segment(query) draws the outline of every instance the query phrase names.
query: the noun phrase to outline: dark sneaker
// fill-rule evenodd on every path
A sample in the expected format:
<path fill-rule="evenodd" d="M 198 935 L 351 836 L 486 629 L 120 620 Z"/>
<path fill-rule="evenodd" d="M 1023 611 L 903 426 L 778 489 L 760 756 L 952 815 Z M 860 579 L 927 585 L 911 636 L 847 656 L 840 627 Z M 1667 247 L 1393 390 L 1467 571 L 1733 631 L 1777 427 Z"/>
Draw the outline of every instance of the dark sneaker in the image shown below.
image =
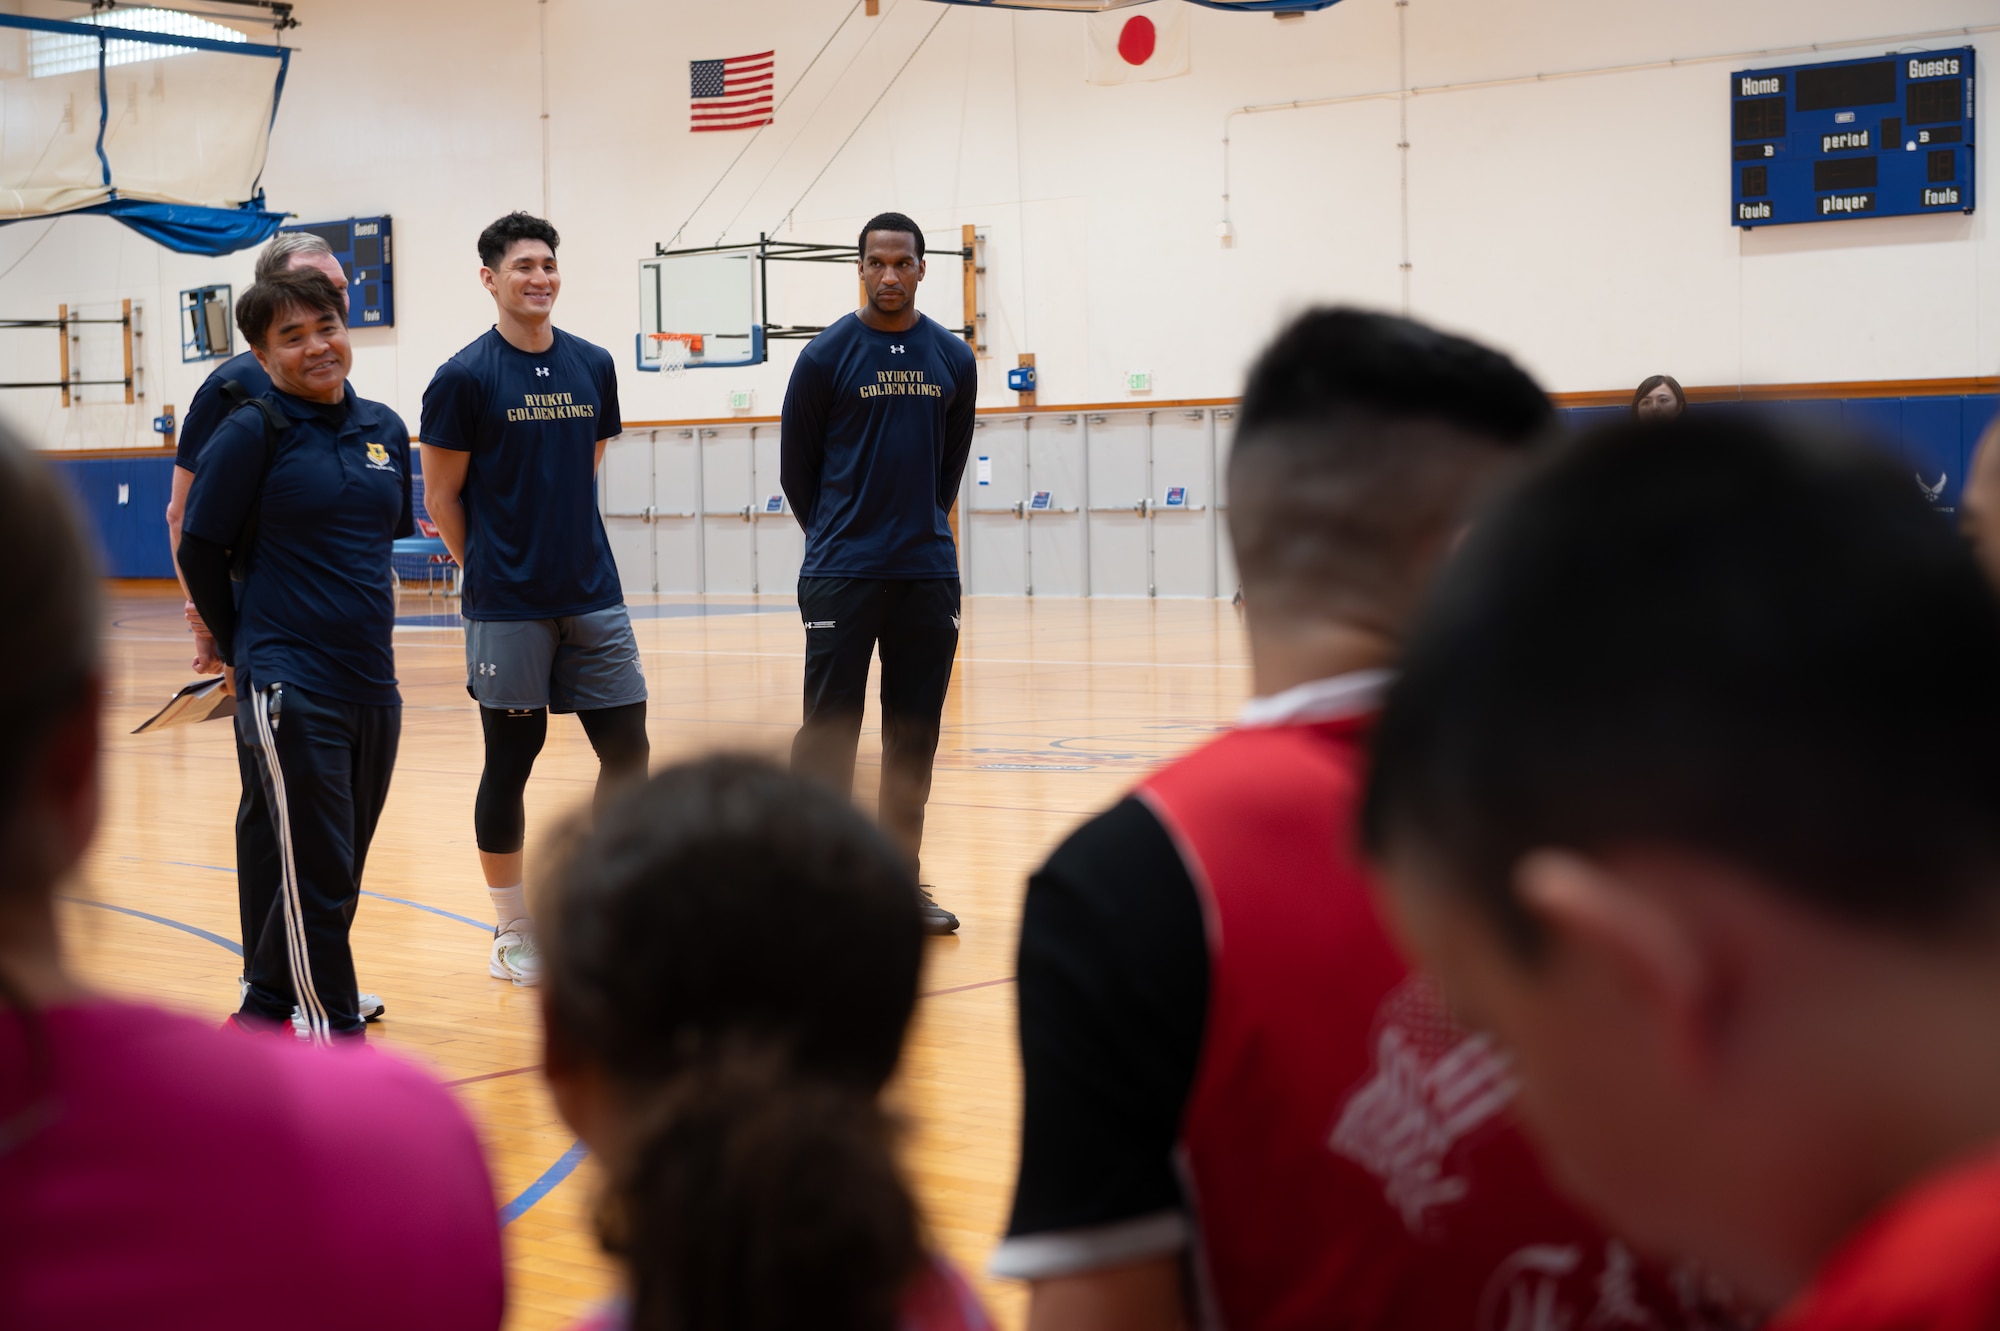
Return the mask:
<path fill-rule="evenodd" d="M 920 912 L 926 931 L 932 934 L 943 935 L 953 934 L 958 930 L 960 922 L 957 916 L 936 902 L 929 887 L 920 884 Z"/>

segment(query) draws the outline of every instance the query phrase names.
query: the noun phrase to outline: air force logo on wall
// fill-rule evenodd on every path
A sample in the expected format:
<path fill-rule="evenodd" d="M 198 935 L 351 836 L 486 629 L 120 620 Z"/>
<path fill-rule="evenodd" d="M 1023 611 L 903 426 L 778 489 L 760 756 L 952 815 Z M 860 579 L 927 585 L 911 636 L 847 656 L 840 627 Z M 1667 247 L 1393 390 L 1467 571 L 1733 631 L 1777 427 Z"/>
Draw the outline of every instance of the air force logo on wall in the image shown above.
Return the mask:
<path fill-rule="evenodd" d="M 1926 482 L 1920 474 L 1915 476 L 1917 484 L 1927 500 L 1934 504 L 1940 500 L 1948 479 L 1947 474 L 1941 472 L 1935 485 Z"/>

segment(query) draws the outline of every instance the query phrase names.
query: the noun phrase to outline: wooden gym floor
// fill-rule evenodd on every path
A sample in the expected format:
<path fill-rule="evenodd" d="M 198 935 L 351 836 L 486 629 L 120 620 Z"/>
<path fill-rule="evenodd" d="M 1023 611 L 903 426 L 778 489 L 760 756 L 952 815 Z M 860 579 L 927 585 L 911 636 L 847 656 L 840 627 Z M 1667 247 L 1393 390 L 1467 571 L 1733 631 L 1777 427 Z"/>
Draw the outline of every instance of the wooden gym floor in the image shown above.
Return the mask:
<path fill-rule="evenodd" d="M 982 1274 L 1011 1198 L 1019 1091 L 1012 980 L 1024 878 L 1067 832 L 1158 764 L 1224 727 L 1249 691 L 1237 614 L 1225 602 L 967 599 L 961 655 L 946 711 L 927 832 L 925 877 L 964 922 L 959 936 L 930 943 L 922 1000 L 894 1096 L 913 1124 L 907 1160 L 936 1241 L 980 1286 L 1004 1328 L 1022 1323 L 1023 1291 Z M 539 1077 L 535 995 L 486 975 L 490 907 L 476 866 L 470 814 L 482 756 L 476 711 L 466 695 L 456 601 L 405 593 L 396 640 L 406 715 L 392 796 L 371 854 L 352 939 L 362 988 L 382 994 L 388 1011 L 370 1037 L 451 1084 L 482 1132 L 506 1229 L 511 1330 L 565 1327 L 610 1290 L 612 1277 L 590 1229 L 594 1168 L 558 1119 Z M 237 936 L 232 830 L 238 778 L 227 721 L 136 737 L 127 733 L 191 676 L 178 592 L 167 583 L 113 586 L 106 629 L 110 688 L 105 817 L 91 860 L 66 893 L 62 922 L 74 962 L 94 985 L 220 1020 L 236 1006 Z M 803 629 L 787 598 L 651 596 L 631 600 L 651 693 L 649 724 L 655 765 L 719 748 L 782 755 L 798 721 Z M 540 830 L 590 794 L 596 762 L 576 722 L 557 718 L 528 792 L 530 856 Z M 872 797 L 880 732 L 871 705 L 856 788 Z"/>

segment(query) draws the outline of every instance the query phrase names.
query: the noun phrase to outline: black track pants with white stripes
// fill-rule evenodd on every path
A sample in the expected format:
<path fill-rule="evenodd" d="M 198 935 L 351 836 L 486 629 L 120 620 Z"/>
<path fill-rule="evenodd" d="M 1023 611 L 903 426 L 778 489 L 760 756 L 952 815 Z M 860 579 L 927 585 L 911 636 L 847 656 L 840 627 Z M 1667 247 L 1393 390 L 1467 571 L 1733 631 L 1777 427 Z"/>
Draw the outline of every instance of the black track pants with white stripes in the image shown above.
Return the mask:
<path fill-rule="evenodd" d="M 239 701 L 238 725 L 255 747 L 279 849 L 280 891 L 245 969 L 249 984 L 242 1011 L 265 1021 L 287 1020 L 294 1004 L 303 1010 L 315 1040 L 361 1034 L 356 977 L 348 938 L 367 852 L 387 798 L 400 737 L 401 707 L 344 703 L 283 683 L 255 687 Z"/>
<path fill-rule="evenodd" d="M 241 791 L 235 826 L 236 860 L 240 925 L 244 959 L 254 957 L 266 922 L 271 918 L 281 883 L 280 854 L 258 757 L 259 747 L 254 725 L 242 725 L 247 704 L 238 711 L 237 753 Z"/>

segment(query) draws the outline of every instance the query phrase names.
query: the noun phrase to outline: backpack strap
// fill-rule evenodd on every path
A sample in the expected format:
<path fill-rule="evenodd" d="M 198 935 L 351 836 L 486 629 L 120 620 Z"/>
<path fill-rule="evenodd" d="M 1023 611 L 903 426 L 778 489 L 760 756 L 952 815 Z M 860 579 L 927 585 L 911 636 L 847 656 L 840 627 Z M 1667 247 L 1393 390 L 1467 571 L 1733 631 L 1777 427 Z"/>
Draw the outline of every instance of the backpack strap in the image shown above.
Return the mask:
<path fill-rule="evenodd" d="M 256 537 L 262 489 L 277 452 L 292 424 L 271 395 L 253 396 L 235 379 L 224 379 L 219 386 L 222 393 L 233 405 L 232 416 L 245 407 L 255 407 L 261 419 L 261 435 L 264 447 L 256 489 L 236 548 L 231 551 L 231 577 L 240 583 L 246 576 L 248 558 Z"/>

